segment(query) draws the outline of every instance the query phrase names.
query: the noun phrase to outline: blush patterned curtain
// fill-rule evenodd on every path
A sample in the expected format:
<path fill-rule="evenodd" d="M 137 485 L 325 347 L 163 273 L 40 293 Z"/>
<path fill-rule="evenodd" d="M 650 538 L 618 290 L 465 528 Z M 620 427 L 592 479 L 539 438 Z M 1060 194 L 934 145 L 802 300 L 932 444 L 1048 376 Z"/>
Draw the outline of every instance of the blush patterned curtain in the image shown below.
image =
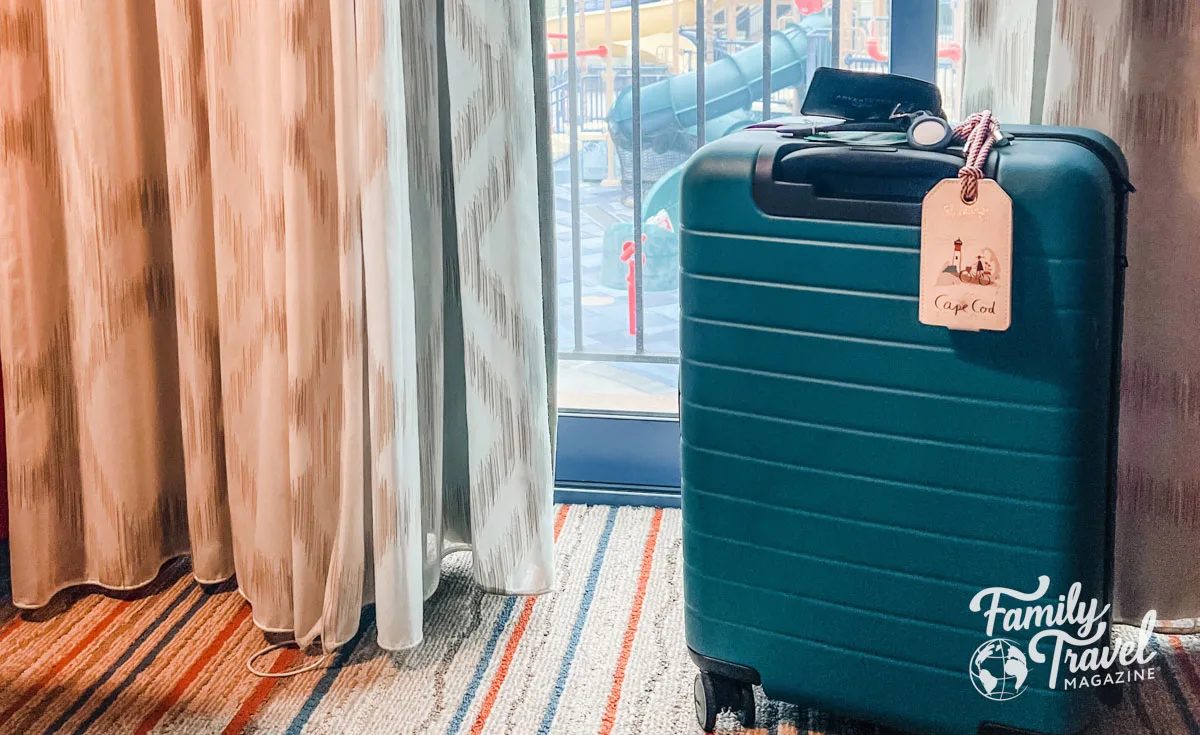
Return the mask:
<path fill-rule="evenodd" d="M 1119 461 L 1115 610 L 1119 618 L 1136 624 L 1146 610 L 1155 609 L 1167 628 L 1181 631 L 1200 630 L 1200 321 L 1196 316 L 1197 278 L 1192 272 L 1200 252 L 1197 239 L 1200 228 L 1200 4 L 1192 0 L 972 0 L 968 4 L 965 110 L 992 108 L 1002 122 L 1081 126 L 1098 129 L 1115 139 L 1126 153 L 1137 190 L 1130 201 Z"/>
<path fill-rule="evenodd" d="M 13 599 L 19 607 L 42 607 L 60 588 L 87 583 L 124 590 L 150 582 L 166 559 L 189 553 L 199 582 L 236 578 L 259 626 L 333 649 L 356 633 L 363 605 L 375 603 L 380 646 L 406 649 L 422 640 L 422 603 L 437 586 L 442 552 L 469 544 L 478 585 L 505 594 L 540 594 L 552 585 L 553 300 L 544 122 L 535 66 L 543 56 L 542 9 L 525 0 L 102 0 L 0 0 L 0 338 L 8 441 Z"/>

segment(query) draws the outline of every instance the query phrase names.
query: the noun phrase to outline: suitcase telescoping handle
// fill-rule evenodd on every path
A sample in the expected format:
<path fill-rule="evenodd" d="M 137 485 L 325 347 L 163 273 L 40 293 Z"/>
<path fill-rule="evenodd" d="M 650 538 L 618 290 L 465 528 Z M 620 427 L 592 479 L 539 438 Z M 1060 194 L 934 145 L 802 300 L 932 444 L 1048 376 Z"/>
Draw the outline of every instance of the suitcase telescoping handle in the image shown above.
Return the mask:
<path fill-rule="evenodd" d="M 794 149 L 764 147 L 757 163 L 754 180 L 754 197 L 766 214 L 783 217 L 920 226 L 922 199 L 939 180 L 956 177 L 964 159 L 953 154 L 887 147 L 859 147 L 821 145 Z"/>

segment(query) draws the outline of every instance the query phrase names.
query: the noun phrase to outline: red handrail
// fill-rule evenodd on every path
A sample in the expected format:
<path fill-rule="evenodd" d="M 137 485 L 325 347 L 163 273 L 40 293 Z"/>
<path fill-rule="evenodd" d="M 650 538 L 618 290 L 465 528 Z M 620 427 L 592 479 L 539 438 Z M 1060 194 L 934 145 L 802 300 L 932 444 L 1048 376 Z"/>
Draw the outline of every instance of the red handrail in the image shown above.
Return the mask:
<path fill-rule="evenodd" d="M 886 62 L 889 60 L 889 56 L 883 53 L 881 49 L 879 40 L 876 38 L 868 38 L 866 48 L 867 53 L 870 58 L 878 62 Z"/>
<path fill-rule="evenodd" d="M 607 58 L 609 51 L 607 46 L 602 45 L 592 49 L 577 50 L 576 57 L 592 57 Z M 547 59 L 552 60 L 559 60 L 568 58 L 568 51 L 555 51 L 547 53 Z"/>
<path fill-rule="evenodd" d="M 937 54 L 939 59 L 947 59 L 956 63 L 961 61 L 963 52 L 961 44 L 957 42 L 947 42 L 939 47 Z M 877 62 L 888 62 L 889 56 L 883 53 L 881 47 L 879 39 L 871 37 L 867 41 L 866 50 L 869 57 Z"/>
<path fill-rule="evenodd" d="M 955 63 L 960 62 L 963 55 L 962 45 L 957 42 L 949 42 L 939 48 L 938 53 L 938 58 L 947 59 Z"/>

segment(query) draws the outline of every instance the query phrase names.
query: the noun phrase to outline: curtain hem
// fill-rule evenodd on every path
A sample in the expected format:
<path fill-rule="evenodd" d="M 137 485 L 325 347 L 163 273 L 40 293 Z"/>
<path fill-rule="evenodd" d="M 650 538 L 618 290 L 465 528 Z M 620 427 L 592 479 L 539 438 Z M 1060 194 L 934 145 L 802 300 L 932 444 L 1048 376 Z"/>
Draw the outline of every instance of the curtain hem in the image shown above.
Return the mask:
<path fill-rule="evenodd" d="M 147 580 L 129 585 L 113 585 L 90 579 L 73 580 L 63 583 L 54 589 L 39 603 L 30 603 L 19 601 L 14 593 L 11 603 L 15 608 L 22 610 L 39 610 L 49 605 L 55 596 L 62 592 L 76 587 L 91 586 L 98 587 L 107 592 L 131 592 L 141 590 L 156 581 L 162 574 L 167 565 L 182 558 L 190 558 L 192 554 L 188 551 L 162 557 L 154 574 Z M 216 584 L 201 581 L 192 575 L 200 584 Z M 232 578 L 232 574 L 224 580 L 219 580 L 222 582 Z"/>

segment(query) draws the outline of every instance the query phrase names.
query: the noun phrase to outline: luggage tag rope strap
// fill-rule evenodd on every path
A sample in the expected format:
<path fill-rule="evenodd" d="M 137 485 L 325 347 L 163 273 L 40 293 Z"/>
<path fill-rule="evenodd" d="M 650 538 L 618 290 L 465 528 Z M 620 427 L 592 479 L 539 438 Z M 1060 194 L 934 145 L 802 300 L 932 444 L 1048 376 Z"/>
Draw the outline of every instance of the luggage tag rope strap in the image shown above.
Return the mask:
<path fill-rule="evenodd" d="M 978 195 L 978 180 L 985 178 L 983 168 L 995 141 L 1001 137 L 999 124 L 989 109 L 972 114 L 954 129 L 954 138 L 963 141 L 965 161 L 958 174 L 962 187 L 961 197 L 964 203 L 973 204 Z"/>

